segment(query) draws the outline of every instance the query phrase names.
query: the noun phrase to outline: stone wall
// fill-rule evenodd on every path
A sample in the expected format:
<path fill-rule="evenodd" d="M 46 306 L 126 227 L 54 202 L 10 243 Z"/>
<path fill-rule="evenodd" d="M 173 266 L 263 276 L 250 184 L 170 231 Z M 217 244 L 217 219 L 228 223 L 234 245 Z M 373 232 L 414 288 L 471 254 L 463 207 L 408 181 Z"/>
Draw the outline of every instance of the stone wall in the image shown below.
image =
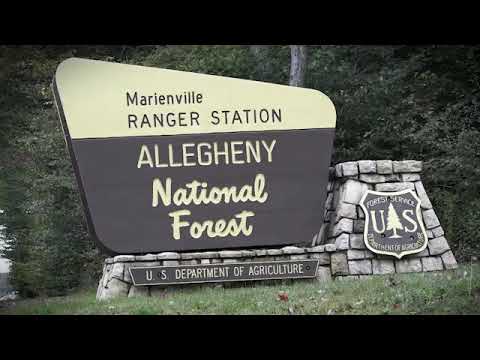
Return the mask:
<path fill-rule="evenodd" d="M 303 248 L 291 246 L 273 249 L 235 250 L 181 253 L 171 252 L 165 252 L 157 254 L 149 254 L 141 256 L 127 255 L 121 255 L 106 259 L 103 268 L 103 275 L 99 283 L 97 291 L 97 299 L 104 300 L 119 296 L 126 296 L 130 297 L 139 295 L 148 296 L 162 295 L 165 287 L 173 287 L 192 286 L 194 285 L 138 286 L 133 286 L 129 270 L 130 267 L 154 266 L 165 266 L 243 262 L 260 261 L 315 259 L 319 260 L 317 275 L 318 281 L 327 281 L 331 279 L 331 256 L 336 250 L 335 244 L 326 244 L 313 247 Z"/>
<path fill-rule="evenodd" d="M 421 180 L 422 162 L 410 160 L 402 161 L 380 160 L 375 161 L 364 160 L 337 164 L 330 172 L 326 204 L 324 225 L 318 236 L 314 240 L 313 245 L 324 244 L 335 244 L 337 249 L 335 263 L 338 263 L 338 270 L 332 268 L 332 276 L 350 276 L 446 270 L 457 268 L 457 263 L 445 237 L 444 231 L 429 199 Z M 405 256 L 400 260 L 390 256 L 378 255 L 367 249 L 363 240 L 363 233 L 365 224 L 363 210 L 358 204 L 367 189 L 386 192 L 394 192 L 412 188 L 421 201 L 421 209 L 428 238 L 428 247 L 420 253 Z"/>
<path fill-rule="evenodd" d="M 133 286 L 128 269 L 133 266 L 162 266 L 284 260 L 319 259 L 319 267 L 316 280 L 327 281 L 332 279 L 361 278 L 366 276 L 399 273 L 439 271 L 457 268 L 457 263 L 445 237 L 444 231 L 435 213 L 421 180 L 422 163 L 418 161 L 365 160 L 341 163 L 330 169 L 330 177 L 327 189 L 328 192 L 325 205 L 325 219 L 318 234 L 314 237 L 311 246 L 305 247 L 288 246 L 280 248 L 198 252 L 183 253 L 167 252 L 140 256 L 122 255 L 106 259 L 97 292 L 97 299 L 103 300 L 118 296 L 154 296 L 163 293 L 165 286 Z M 420 253 L 405 256 L 400 260 L 390 256 L 375 254 L 366 248 L 363 240 L 364 216 L 359 201 L 367 189 L 391 192 L 413 189 L 421 200 L 422 214 L 428 237 L 428 247 Z"/>

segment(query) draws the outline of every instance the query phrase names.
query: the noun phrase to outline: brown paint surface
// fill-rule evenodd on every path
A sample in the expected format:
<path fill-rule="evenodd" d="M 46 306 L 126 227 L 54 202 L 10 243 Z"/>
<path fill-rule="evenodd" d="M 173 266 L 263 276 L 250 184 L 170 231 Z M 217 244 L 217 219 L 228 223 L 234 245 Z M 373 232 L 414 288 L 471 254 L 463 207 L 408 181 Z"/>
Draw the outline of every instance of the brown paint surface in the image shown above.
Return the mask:
<path fill-rule="evenodd" d="M 323 207 L 325 199 L 334 129 L 311 129 L 307 130 L 161 136 L 70 140 L 75 159 L 90 231 L 103 248 L 112 253 L 142 253 L 170 251 L 239 248 L 308 243 L 318 231 L 323 221 Z M 152 146 L 157 143 L 162 149 L 169 144 L 179 145 L 185 143 L 261 140 L 270 141 L 276 139 L 273 161 L 238 165 L 222 165 L 169 168 L 136 168 L 141 144 Z M 205 181 L 216 187 L 251 184 L 258 173 L 264 174 L 267 180 L 266 190 L 270 196 L 264 204 L 250 202 L 210 205 L 168 206 L 152 207 L 152 182 L 155 177 L 163 178 L 172 177 L 174 189 L 194 180 Z M 182 240 L 173 240 L 171 228 L 172 219 L 167 213 L 185 208 L 192 212 L 191 217 L 184 218 L 193 221 L 215 220 L 222 218 L 227 220 L 243 210 L 254 211 L 256 215 L 248 220 L 253 226 L 253 233 L 249 236 L 240 235 L 236 237 L 212 238 L 205 236 L 198 239 L 191 238 L 186 227 L 182 229 Z"/>

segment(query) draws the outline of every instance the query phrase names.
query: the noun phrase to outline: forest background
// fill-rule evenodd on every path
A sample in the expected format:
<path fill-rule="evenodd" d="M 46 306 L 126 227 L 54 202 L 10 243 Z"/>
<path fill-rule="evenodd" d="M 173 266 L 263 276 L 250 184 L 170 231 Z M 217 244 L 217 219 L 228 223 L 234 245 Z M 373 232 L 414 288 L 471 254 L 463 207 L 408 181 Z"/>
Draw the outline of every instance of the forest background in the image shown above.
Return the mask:
<path fill-rule="evenodd" d="M 51 296 L 64 294 L 70 290 L 85 286 L 95 286 L 100 276 L 103 257 L 89 237 L 71 162 L 65 145 L 50 86 L 56 68 L 61 61 L 71 56 L 233 77 L 306 87 L 320 90 L 331 98 L 337 109 L 337 128 L 332 163 L 364 159 L 422 160 L 424 164 L 423 181 L 458 261 L 465 262 L 480 254 L 480 98 L 480 46 L 317 46 L 293 47 L 286 45 L 178 46 L 174 45 L 148 46 L 97 46 L 0 46 L 0 210 L 0 224 L 4 225 L 3 235 L 7 245 L 2 255 L 12 261 L 10 282 L 24 296 Z"/>

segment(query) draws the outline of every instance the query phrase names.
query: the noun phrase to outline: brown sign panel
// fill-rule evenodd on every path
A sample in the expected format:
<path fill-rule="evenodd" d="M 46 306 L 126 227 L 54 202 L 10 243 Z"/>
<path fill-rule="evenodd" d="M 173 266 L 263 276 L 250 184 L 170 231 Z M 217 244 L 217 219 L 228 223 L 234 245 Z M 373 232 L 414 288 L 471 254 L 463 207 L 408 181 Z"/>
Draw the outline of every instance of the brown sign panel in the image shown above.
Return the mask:
<path fill-rule="evenodd" d="M 335 110 L 329 98 L 317 91 L 245 80 L 81 59 L 69 59 L 59 65 L 53 85 L 57 107 L 81 192 L 90 232 L 104 250 L 114 254 L 136 254 L 153 252 L 275 246 L 310 242 L 323 223 L 323 210 L 335 125 Z"/>
<path fill-rule="evenodd" d="M 288 261 L 258 262 L 231 263 L 227 264 L 188 265 L 180 266 L 134 267 L 129 269 L 134 285 L 138 286 L 147 285 L 159 285 L 216 282 L 243 281 L 260 280 L 310 278 L 315 277 L 319 260 L 292 260 Z"/>
<path fill-rule="evenodd" d="M 406 255 L 421 252 L 426 248 L 428 239 L 422 219 L 420 208 L 420 200 L 412 190 L 405 190 L 397 192 L 379 192 L 368 190 L 362 198 L 360 204 L 365 214 L 365 221 L 364 240 L 367 248 L 376 253 L 390 255 L 400 258 Z"/>

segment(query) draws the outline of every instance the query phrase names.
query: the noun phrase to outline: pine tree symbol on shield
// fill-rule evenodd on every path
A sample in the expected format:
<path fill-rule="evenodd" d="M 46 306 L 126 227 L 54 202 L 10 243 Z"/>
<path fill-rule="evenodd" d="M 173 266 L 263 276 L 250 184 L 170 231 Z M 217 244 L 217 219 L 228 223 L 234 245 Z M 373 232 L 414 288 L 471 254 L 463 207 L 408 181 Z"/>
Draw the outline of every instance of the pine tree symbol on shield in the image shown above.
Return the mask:
<path fill-rule="evenodd" d="M 421 201 L 412 188 L 396 192 L 386 192 L 367 190 L 362 197 L 359 203 L 365 215 L 364 238 L 364 243 L 369 250 L 375 253 L 395 256 L 396 258 L 400 259 L 405 255 L 418 253 L 424 250 L 428 244 L 428 238 L 423 220 L 420 203 Z M 382 224 L 382 232 L 376 227 L 376 215 L 379 211 Z"/>
<path fill-rule="evenodd" d="M 397 213 L 392 203 L 390 203 L 388 208 L 387 223 L 387 230 L 393 230 L 393 234 L 388 238 L 401 238 L 401 236 L 397 234 L 397 230 L 402 230 L 403 226 Z"/>

